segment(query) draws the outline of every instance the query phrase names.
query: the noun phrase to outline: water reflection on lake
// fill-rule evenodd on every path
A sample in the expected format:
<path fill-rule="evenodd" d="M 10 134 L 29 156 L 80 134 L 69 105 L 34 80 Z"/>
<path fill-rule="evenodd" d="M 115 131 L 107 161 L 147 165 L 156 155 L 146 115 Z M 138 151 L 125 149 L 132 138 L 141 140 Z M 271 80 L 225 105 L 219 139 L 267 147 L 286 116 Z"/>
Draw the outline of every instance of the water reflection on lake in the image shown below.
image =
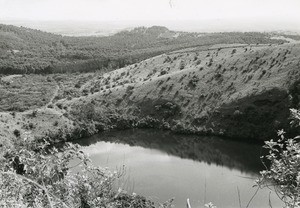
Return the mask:
<path fill-rule="evenodd" d="M 113 170 L 119 169 L 125 164 L 126 170 L 126 174 L 119 184 L 130 192 L 134 192 L 145 196 L 156 201 L 163 202 L 174 197 L 176 207 L 186 207 L 186 199 L 190 198 L 191 204 L 193 208 L 202 207 L 206 203 L 211 201 L 220 208 L 231 207 L 239 207 L 238 191 L 239 189 L 242 207 L 245 207 L 256 190 L 253 186 L 255 180 L 258 176 L 259 171 L 263 169 L 260 159 L 261 151 L 261 145 L 250 144 L 233 141 L 224 140 L 216 137 L 203 137 L 197 136 L 175 135 L 168 132 L 153 130 L 128 130 L 116 132 L 116 131 L 103 133 L 77 142 L 83 146 L 83 150 L 90 155 L 94 164 L 107 167 Z M 249 207 L 269 207 L 269 190 L 260 190 Z M 270 197 L 273 207 L 282 207 L 275 194 L 271 192 Z"/>

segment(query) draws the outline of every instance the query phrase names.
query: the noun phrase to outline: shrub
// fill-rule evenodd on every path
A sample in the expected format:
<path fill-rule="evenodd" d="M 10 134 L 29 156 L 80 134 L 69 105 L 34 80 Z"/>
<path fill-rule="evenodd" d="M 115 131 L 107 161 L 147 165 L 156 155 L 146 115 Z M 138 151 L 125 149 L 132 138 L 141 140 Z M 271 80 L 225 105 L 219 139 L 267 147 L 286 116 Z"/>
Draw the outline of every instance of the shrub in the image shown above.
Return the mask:
<path fill-rule="evenodd" d="M 38 143 L 32 142 L 23 143 L 15 144 L 14 148 L 6 152 L 0 161 L 0 206 L 9 207 L 25 207 L 56 208 L 87 207 L 91 208 L 102 207 L 129 207 L 133 205 L 133 207 L 153 207 L 151 202 L 140 196 L 126 194 L 120 189 L 117 191 L 113 191 L 113 182 L 123 174 L 116 172 L 113 173 L 105 169 L 93 166 L 87 156 L 80 150 L 78 145 L 70 144 L 66 144 L 58 149 L 45 142 Z M 80 171 L 74 169 L 80 167 Z"/>
<path fill-rule="evenodd" d="M 183 70 L 185 68 L 185 64 L 183 60 L 181 60 L 179 67 L 180 70 Z"/>
<path fill-rule="evenodd" d="M 75 84 L 75 88 L 81 88 L 81 86 L 79 82 Z"/>
<path fill-rule="evenodd" d="M 189 82 L 188 85 L 189 86 L 192 88 L 195 88 L 196 87 L 199 80 L 199 78 L 198 77 L 194 75 Z"/>
<path fill-rule="evenodd" d="M 266 70 L 262 70 L 262 72 L 260 76 L 259 77 L 260 80 L 266 73 Z"/>
<path fill-rule="evenodd" d="M 171 116 L 173 116 L 179 113 L 180 111 L 180 110 L 179 106 L 174 103 L 171 102 L 167 102 L 162 104 L 156 105 L 154 106 L 156 111 L 158 111 L 160 115 L 162 115 L 166 118 L 167 118 Z"/>
<path fill-rule="evenodd" d="M 238 117 L 244 114 L 239 110 L 237 110 L 239 109 L 235 110 L 233 114 L 235 116 L 233 117 Z"/>
<path fill-rule="evenodd" d="M 60 109 L 64 108 L 63 107 L 62 103 L 57 103 L 56 106 Z"/>
<path fill-rule="evenodd" d="M 222 74 L 220 73 L 216 73 L 214 76 L 215 79 L 220 79 L 222 76 Z"/>
<path fill-rule="evenodd" d="M 13 117 L 14 119 L 16 115 L 16 112 L 14 111 L 10 113 Z"/>
<path fill-rule="evenodd" d="M 261 172 L 261 178 L 257 180 L 257 184 L 261 187 L 268 187 L 273 186 L 280 199 L 285 203 L 286 207 L 295 208 L 300 206 L 300 145 L 299 141 L 300 135 L 293 138 L 286 138 L 285 133 L 282 129 L 278 133 L 279 139 L 276 141 L 272 140 L 265 142 L 264 148 L 268 149 L 268 154 L 264 158 L 271 163 L 270 168 L 265 168 L 267 169 Z M 293 120 L 292 124 L 299 126 L 300 122 L 300 111 L 292 109 L 291 112 Z"/>
<path fill-rule="evenodd" d="M 134 88 L 134 86 L 130 85 L 128 85 L 126 91 L 127 92 L 132 92 Z"/>
<path fill-rule="evenodd" d="M 172 126 L 171 130 L 175 132 L 181 133 L 186 131 L 187 127 L 186 129 L 186 125 L 179 121 L 175 121 L 176 123 L 176 124 Z"/>
<path fill-rule="evenodd" d="M 20 131 L 17 129 L 16 128 L 13 132 L 16 137 L 19 137 L 20 135 Z"/>
<path fill-rule="evenodd" d="M 53 108 L 53 104 L 50 104 L 46 107 L 50 108 Z"/>
<path fill-rule="evenodd" d="M 163 69 L 160 73 L 160 76 L 167 74 L 168 72 L 164 70 Z"/>
<path fill-rule="evenodd" d="M 52 78 L 51 77 L 47 77 L 47 82 L 52 82 Z"/>
<path fill-rule="evenodd" d="M 213 61 L 212 57 L 207 64 L 208 67 L 212 66 Z"/>
<path fill-rule="evenodd" d="M 160 124 L 160 121 L 159 120 L 154 118 L 150 116 L 147 116 L 143 118 L 137 122 L 136 126 L 140 128 L 159 128 Z"/>
<path fill-rule="evenodd" d="M 84 94 L 82 95 L 86 95 L 85 96 L 89 94 L 89 90 L 87 89 L 83 89 L 82 93 Z"/>
<path fill-rule="evenodd" d="M 31 129 L 33 129 L 35 127 L 33 123 L 29 123 L 28 127 Z"/>
<path fill-rule="evenodd" d="M 163 63 L 171 62 L 173 60 L 168 56 L 167 56 L 164 61 Z"/>
<path fill-rule="evenodd" d="M 37 115 L 37 110 L 33 110 L 31 115 L 32 117 L 36 117 Z"/>

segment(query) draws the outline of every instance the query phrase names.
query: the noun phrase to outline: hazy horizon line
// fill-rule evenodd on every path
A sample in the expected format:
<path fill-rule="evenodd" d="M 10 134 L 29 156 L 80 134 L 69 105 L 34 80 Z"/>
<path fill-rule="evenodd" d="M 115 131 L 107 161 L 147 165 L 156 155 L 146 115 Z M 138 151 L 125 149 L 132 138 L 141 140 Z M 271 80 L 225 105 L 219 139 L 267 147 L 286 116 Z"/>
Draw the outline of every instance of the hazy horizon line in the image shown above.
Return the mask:
<path fill-rule="evenodd" d="M 0 23 L 4 24 L 8 24 L 16 26 L 21 26 L 32 29 L 36 29 L 51 33 L 64 35 L 69 32 L 76 34 L 78 31 L 80 37 L 85 35 L 80 35 L 80 33 L 95 33 L 99 32 L 108 33 L 113 33 L 138 27 L 162 26 L 174 31 L 206 33 L 221 32 L 288 32 L 300 35 L 300 26 L 298 22 L 289 22 L 289 24 L 285 21 L 276 24 L 271 22 L 268 27 L 264 26 L 269 22 L 265 20 L 259 22 L 255 21 L 235 20 L 227 21 L 218 19 L 202 20 L 181 20 L 177 21 L 173 20 L 155 21 L 143 21 L 131 20 L 133 21 L 125 20 L 112 21 L 86 20 L 39 20 L 17 19 L 0 19 Z M 85 36 L 91 36 L 90 34 Z"/>

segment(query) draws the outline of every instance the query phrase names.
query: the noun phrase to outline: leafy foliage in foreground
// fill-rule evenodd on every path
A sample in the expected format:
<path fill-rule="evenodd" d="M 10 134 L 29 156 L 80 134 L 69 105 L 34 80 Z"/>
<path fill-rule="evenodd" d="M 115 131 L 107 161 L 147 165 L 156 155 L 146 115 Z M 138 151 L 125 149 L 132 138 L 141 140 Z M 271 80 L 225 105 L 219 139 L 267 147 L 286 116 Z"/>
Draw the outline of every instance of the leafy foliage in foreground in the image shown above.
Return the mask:
<path fill-rule="evenodd" d="M 80 150 L 78 146 L 71 144 L 67 144 L 58 150 L 57 148 L 49 146 L 47 142 L 40 144 L 30 142 L 15 145 L 15 149 L 6 152 L 0 162 L 1 166 L 0 171 L 0 207 L 48 207 L 52 208 L 61 207 L 82 207 L 86 208 L 95 207 L 122 207 L 130 205 L 134 205 L 134 207 L 154 207 L 153 203 L 138 195 L 129 195 L 125 193 L 120 189 L 117 192 L 113 191 L 113 181 L 122 175 L 116 172 L 113 173 L 107 170 L 91 165 L 89 158 Z M 75 167 L 80 167 L 80 172 L 74 170 Z M 75 160 L 75 166 L 70 166 Z"/>
<path fill-rule="evenodd" d="M 269 154 L 265 158 L 271 162 L 270 168 L 261 172 L 261 177 L 258 181 L 258 184 L 263 187 L 274 187 L 275 190 L 279 197 L 284 203 L 286 207 L 290 207 L 292 208 L 300 206 L 300 145 L 299 140 L 300 136 L 292 138 L 286 138 L 284 130 L 278 132 L 279 139 L 276 141 L 271 140 L 266 142 L 265 148 L 269 150 Z M 292 124 L 299 126 L 300 122 L 300 111 L 293 109 L 292 108 L 291 112 L 293 120 Z"/>

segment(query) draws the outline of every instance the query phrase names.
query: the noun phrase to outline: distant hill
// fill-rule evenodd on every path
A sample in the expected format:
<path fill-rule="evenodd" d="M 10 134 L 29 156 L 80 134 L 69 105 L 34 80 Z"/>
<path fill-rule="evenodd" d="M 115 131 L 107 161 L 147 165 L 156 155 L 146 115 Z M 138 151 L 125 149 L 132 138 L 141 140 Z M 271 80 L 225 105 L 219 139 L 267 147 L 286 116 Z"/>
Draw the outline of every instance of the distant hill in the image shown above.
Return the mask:
<path fill-rule="evenodd" d="M 164 27 L 154 26 L 149 28 L 143 27 L 133 29 L 129 31 L 123 31 L 111 36 L 103 37 L 70 37 L 53 34 L 27 28 L 0 24 L 0 74 L 46 73 L 85 72 L 95 71 L 99 70 L 103 72 L 123 67 L 157 55 L 176 50 L 194 46 L 201 46 L 206 47 L 215 44 L 280 44 L 288 41 L 280 39 L 271 39 L 271 34 L 265 33 L 192 33 L 171 31 Z"/>

